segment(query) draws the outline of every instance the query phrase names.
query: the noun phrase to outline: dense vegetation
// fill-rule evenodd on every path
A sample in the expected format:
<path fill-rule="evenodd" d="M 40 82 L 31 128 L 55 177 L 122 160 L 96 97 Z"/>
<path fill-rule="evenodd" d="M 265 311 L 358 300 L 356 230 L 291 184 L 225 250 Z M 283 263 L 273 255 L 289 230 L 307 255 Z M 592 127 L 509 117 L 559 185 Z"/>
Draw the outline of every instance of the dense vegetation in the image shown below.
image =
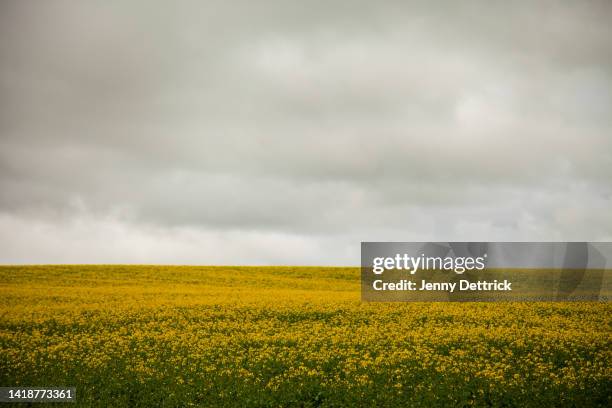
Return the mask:
<path fill-rule="evenodd" d="M 570 406 L 612 406 L 612 305 L 603 303 L 360 303 L 358 268 L 102 266 L 33 266 L 29 267 L 0 267 L 0 386 L 76 386 L 78 406 L 348 406 Z"/>

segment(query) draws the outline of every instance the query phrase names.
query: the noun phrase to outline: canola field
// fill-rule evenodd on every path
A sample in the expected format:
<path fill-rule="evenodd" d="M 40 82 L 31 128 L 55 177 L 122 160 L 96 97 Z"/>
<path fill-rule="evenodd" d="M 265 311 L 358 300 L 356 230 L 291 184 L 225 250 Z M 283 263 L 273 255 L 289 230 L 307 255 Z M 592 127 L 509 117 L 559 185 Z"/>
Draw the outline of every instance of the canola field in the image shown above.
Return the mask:
<path fill-rule="evenodd" d="M 495 407 L 612 406 L 612 306 L 608 303 L 361 303 L 358 268 L 99 266 L 0 266 L 0 386 L 73 386 L 77 389 L 75 406 L 100 407 L 204 406 L 225 407 L 336 407 L 342 406 L 385 407 L 445 407 L 482 406 Z"/>

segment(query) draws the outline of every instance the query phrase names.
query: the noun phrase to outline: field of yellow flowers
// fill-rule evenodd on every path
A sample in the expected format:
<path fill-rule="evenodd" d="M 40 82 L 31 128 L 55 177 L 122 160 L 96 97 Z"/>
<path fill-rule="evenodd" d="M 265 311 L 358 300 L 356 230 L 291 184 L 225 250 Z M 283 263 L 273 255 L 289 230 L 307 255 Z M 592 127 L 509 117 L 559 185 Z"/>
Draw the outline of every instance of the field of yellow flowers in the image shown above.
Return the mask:
<path fill-rule="evenodd" d="M 358 268 L 102 266 L 0 266 L 0 386 L 76 386 L 78 406 L 239 406 L 294 406 L 298 407 L 365 406 L 427 407 L 432 406 L 577 406 L 612 406 L 612 306 L 608 303 L 361 303 Z"/>

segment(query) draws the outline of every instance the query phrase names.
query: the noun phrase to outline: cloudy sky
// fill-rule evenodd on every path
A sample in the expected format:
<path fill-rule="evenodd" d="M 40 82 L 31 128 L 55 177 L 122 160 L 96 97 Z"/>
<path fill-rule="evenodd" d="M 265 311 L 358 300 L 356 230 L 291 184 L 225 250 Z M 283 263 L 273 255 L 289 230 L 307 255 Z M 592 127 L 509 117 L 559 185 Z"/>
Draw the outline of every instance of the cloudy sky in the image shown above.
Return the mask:
<path fill-rule="evenodd" d="M 113 263 L 358 265 L 360 241 L 445 241 L 612 240 L 612 3 L 607 1 L 475 2 L 341 1 L 158 1 L 2 1 L 0 5 L 0 263 Z"/>

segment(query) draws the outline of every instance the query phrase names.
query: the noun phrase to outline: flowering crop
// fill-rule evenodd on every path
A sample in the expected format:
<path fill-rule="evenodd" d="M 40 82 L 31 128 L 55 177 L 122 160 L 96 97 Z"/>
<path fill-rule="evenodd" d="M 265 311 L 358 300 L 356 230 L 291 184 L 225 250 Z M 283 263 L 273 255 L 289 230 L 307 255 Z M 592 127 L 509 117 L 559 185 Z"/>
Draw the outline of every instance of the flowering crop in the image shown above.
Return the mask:
<path fill-rule="evenodd" d="M 101 266 L 0 266 L 0 386 L 76 386 L 78 406 L 362 406 L 610 406 L 612 402 L 612 305 L 601 303 L 360 303 L 359 268 Z"/>

